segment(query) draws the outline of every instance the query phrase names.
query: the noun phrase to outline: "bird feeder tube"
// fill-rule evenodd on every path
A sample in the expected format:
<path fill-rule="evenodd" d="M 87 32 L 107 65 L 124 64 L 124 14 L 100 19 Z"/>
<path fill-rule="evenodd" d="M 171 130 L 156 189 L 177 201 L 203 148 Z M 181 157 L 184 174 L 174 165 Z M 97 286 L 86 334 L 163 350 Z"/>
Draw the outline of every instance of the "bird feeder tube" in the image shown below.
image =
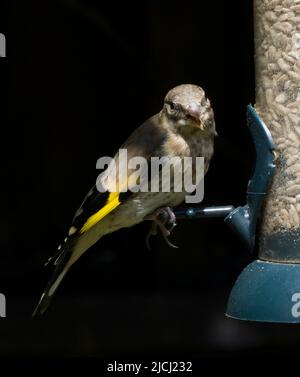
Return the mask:
<path fill-rule="evenodd" d="M 261 225 L 257 230 L 259 241 L 259 259 L 253 262 L 246 267 L 237 280 L 231 292 L 228 302 L 226 315 L 232 318 L 245 320 L 288 323 L 300 323 L 300 110 L 300 0 L 254 0 L 255 65 L 256 97 L 256 111 L 269 129 L 274 143 L 274 159 L 275 169 L 265 198 L 260 216 L 261 220 Z"/>
<path fill-rule="evenodd" d="M 260 259 L 276 262 L 295 262 L 300 263 L 300 0 L 254 0 L 255 65 L 256 97 L 256 110 L 270 130 L 276 147 L 275 152 L 276 171 L 269 190 L 262 215 L 262 223 L 260 233 Z"/>

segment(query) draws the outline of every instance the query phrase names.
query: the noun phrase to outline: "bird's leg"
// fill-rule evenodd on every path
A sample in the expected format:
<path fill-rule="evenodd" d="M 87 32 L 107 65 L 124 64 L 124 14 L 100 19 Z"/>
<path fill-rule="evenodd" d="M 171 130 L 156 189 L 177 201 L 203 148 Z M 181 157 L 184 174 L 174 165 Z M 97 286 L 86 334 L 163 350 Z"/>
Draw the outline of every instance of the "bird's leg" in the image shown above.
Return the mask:
<path fill-rule="evenodd" d="M 146 241 L 147 246 L 150 250 L 149 244 L 149 240 L 152 235 L 157 235 L 157 229 L 159 228 L 163 237 L 166 242 L 170 247 L 177 248 L 177 246 L 171 243 L 168 238 L 176 225 L 176 218 L 173 212 L 170 207 L 163 207 L 158 209 L 151 214 L 146 216 L 143 220 L 148 220 L 152 221 L 151 227 L 147 236 Z"/>
<path fill-rule="evenodd" d="M 149 242 L 151 236 L 153 235 L 157 235 L 157 223 L 154 221 L 153 220 L 149 231 L 146 238 L 146 244 L 148 249 L 151 250 L 151 248 Z M 145 220 L 147 220 L 146 217 Z"/>

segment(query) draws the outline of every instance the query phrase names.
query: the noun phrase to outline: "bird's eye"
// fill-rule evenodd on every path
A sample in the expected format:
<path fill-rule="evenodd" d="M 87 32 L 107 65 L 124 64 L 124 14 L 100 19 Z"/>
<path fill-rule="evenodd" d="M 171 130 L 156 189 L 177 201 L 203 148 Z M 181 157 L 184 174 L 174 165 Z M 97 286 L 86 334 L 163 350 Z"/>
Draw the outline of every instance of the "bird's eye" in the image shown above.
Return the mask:
<path fill-rule="evenodd" d="M 169 113 L 173 113 L 176 109 L 176 107 L 174 103 L 173 102 L 169 102 L 165 105 L 167 105 L 167 109 Z"/>

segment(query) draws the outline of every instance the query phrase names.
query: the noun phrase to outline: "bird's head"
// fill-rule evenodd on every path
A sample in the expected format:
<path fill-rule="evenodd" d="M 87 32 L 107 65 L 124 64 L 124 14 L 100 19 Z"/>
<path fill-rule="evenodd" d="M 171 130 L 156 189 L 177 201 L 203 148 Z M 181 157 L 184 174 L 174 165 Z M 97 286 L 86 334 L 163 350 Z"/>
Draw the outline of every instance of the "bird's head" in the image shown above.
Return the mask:
<path fill-rule="evenodd" d="M 168 92 L 165 98 L 162 114 L 172 126 L 179 132 L 189 132 L 187 131 L 198 129 L 207 134 L 216 135 L 214 116 L 213 110 L 212 110 L 209 99 L 206 98 L 204 90 L 198 86 L 190 84 L 184 84 L 175 87 Z"/>

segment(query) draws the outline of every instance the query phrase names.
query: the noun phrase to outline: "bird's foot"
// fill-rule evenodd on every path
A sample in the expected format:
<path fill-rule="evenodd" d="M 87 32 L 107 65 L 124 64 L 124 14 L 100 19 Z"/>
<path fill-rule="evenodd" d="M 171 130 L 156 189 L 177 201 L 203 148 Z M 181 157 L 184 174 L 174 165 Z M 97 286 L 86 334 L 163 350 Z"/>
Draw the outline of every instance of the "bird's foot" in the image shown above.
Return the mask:
<path fill-rule="evenodd" d="M 176 225 L 176 218 L 173 212 L 170 207 L 161 207 L 155 211 L 151 214 L 146 216 L 143 220 L 148 220 L 152 221 L 151 227 L 147 236 L 146 242 L 148 249 L 150 249 L 149 240 L 152 235 L 157 235 L 157 230 L 159 228 L 163 237 L 165 241 L 170 247 L 175 248 L 179 248 L 170 242 L 168 238 Z"/>

